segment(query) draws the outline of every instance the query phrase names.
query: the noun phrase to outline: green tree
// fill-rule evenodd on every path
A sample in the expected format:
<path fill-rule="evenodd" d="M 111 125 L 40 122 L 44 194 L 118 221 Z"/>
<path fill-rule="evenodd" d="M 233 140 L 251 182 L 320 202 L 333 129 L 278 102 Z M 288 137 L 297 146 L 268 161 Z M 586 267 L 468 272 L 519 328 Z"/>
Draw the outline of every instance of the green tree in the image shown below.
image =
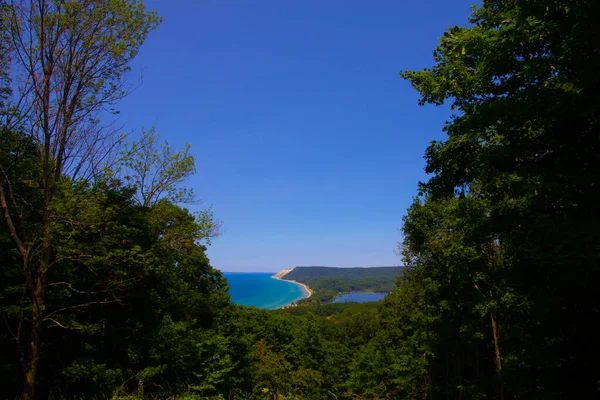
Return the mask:
<path fill-rule="evenodd" d="M 427 294 L 435 291 L 437 285 L 430 281 L 425 283 L 420 281 L 416 284 L 407 281 L 405 277 L 399 277 L 398 288 L 386 297 L 379 316 L 379 328 L 377 334 L 356 354 L 352 363 L 348 386 L 355 393 L 363 393 L 370 398 L 401 398 L 410 399 L 427 397 L 431 389 L 431 372 L 429 368 L 430 360 L 434 354 L 434 344 L 436 333 L 431 327 L 439 320 L 439 312 L 430 304 L 431 296 Z"/>
<path fill-rule="evenodd" d="M 291 389 L 290 385 L 291 381 L 292 365 L 286 360 L 284 356 L 269 349 L 265 342 L 262 340 L 257 343 L 255 353 L 255 360 L 253 368 L 253 381 L 254 391 L 258 398 L 266 398 L 276 400 L 280 399 L 280 395 L 289 393 Z"/>
<path fill-rule="evenodd" d="M 10 130 L 19 129 L 36 144 L 40 170 L 39 178 L 36 182 L 42 192 L 41 217 L 34 229 L 27 229 L 29 221 L 22 220 L 16 211 L 28 206 L 12 195 L 11 189 L 16 183 L 9 174 L 1 173 L 0 200 L 6 225 L 18 251 L 30 308 L 27 337 L 17 336 L 19 346 L 23 347 L 24 362 L 22 399 L 33 399 L 46 310 L 45 304 L 49 270 L 53 268 L 55 251 L 52 237 L 55 215 L 52 210 L 63 178 L 93 177 L 115 143 L 110 132 L 101 126 L 99 116 L 102 110 L 128 93 L 123 83 L 130 63 L 148 34 L 159 22 L 155 13 L 147 11 L 141 2 L 120 0 L 110 1 L 57 1 L 45 0 L 14 3 L 7 9 L 7 17 L 2 19 L 2 32 L 9 37 L 10 53 L 14 54 L 15 68 L 10 74 L 19 85 L 14 97 L 17 111 L 4 119 L 3 124 Z M 5 172 L 10 167 L 3 158 L 2 167 Z"/>
<path fill-rule="evenodd" d="M 517 301 L 518 297 L 506 285 L 503 276 L 502 250 L 492 235 L 488 216 L 489 208 L 487 201 L 472 195 L 460 198 L 453 197 L 438 201 L 428 198 L 423 202 L 416 200 L 405 217 L 403 252 L 407 268 L 407 284 L 419 288 L 430 288 L 421 292 L 431 311 L 436 314 L 436 322 L 426 327 L 435 334 L 431 342 L 433 357 L 427 361 L 433 377 L 437 376 L 438 388 L 447 396 L 462 396 L 474 388 L 483 388 L 484 393 L 491 382 L 485 379 L 493 373 L 483 366 L 495 364 L 497 373 L 499 394 L 504 390 L 500 379 L 503 367 L 501 348 L 506 347 L 506 341 L 500 339 L 504 326 L 515 322 L 512 318 L 522 313 L 521 304 Z M 471 362 L 475 358 L 482 358 L 486 362 Z M 483 340 L 489 337 L 489 343 Z"/>
<path fill-rule="evenodd" d="M 433 213 L 430 226 L 411 229 L 423 217 L 418 205 L 413 208 L 406 222 L 409 256 L 419 265 L 434 265 L 443 253 L 449 268 L 466 272 L 478 265 L 473 276 L 454 275 L 460 288 L 457 306 L 472 304 L 466 290 L 469 280 L 480 303 L 471 306 L 492 325 L 485 330 L 479 321 L 477 330 L 493 344 L 491 350 L 496 370 L 503 383 L 498 387 L 497 396 L 552 398 L 572 397 L 587 398 L 596 396 L 600 371 L 593 355 L 600 352 L 589 322 L 599 317 L 592 283 L 600 277 L 600 236 L 597 173 L 600 166 L 598 133 L 600 80 L 595 72 L 600 64 L 600 39 L 592 32 L 600 7 L 596 1 L 484 1 L 482 6 L 474 8 L 469 27 L 451 27 L 443 36 L 434 54 L 434 68 L 401 73 L 421 94 L 420 104 L 451 103 L 454 114 L 444 128 L 448 135 L 447 140 L 430 144 L 426 152 L 427 170 L 433 177 L 420 186 L 427 208 L 446 207 L 454 196 L 460 200 L 459 211 L 463 204 L 485 204 L 484 209 L 468 207 L 460 218 L 467 222 L 456 225 L 443 211 Z M 443 275 L 430 277 L 442 287 L 455 284 Z M 445 225 L 452 227 L 438 239 L 432 235 Z M 458 309 L 453 319 L 467 317 L 466 311 Z M 469 240 L 479 225 L 482 237 Z M 474 250 L 476 264 L 469 264 L 469 253 Z M 455 242 L 458 234 L 459 243 L 468 244 L 467 249 L 460 249 Z M 458 250 L 458 257 L 449 259 Z"/>
<path fill-rule="evenodd" d="M 37 379 L 38 391 L 59 391 L 65 396 L 113 395 L 114 391 L 156 393 L 162 386 L 182 391 L 189 387 L 210 394 L 229 388 L 230 373 L 235 364 L 228 357 L 229 340 L 217 332 L 219 316 L 230 306 L 226 281 L 210 265 L 202 244 L 204 228 L 201 221 L 186 210 L 163 200 L 150 208 L 136 204 L 133 188 L 121 187 L 117 179 L 103 182 L 70 184 L 61 189 L 53 210 L 60 218 L 53 226 L 55 264 L 48 274 L 44 321 L 46 328 L 40 371 Z M 10 326 L 18 326 L 19 320 L 9 315 Z M 21 271 L 13 266 L 10 271 Z"/>

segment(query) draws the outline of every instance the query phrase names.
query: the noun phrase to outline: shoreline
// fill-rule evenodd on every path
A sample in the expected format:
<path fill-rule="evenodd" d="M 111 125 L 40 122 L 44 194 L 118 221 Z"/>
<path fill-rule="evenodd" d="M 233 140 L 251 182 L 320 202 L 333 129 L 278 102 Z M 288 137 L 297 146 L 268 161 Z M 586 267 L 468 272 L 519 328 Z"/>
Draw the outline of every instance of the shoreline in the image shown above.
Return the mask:
<path fill-rule="evenodd" d="M 301 299 L 312 297 L 313 292 L 311 288 L 306 285 L 306 284 L 298 282 L 294 280 L 284 279 L 284 276 L 288 274 L 288 273 L 292 271 L 292 269 L 284 269 L 271 276 L 271 278 L 279 280 L 283 280 L 294 283 L 303 287 L 307 295 Z M 295 303 L 295 301 L 282 307 L 281 308 L 289 307 L 291 304 Z"/>

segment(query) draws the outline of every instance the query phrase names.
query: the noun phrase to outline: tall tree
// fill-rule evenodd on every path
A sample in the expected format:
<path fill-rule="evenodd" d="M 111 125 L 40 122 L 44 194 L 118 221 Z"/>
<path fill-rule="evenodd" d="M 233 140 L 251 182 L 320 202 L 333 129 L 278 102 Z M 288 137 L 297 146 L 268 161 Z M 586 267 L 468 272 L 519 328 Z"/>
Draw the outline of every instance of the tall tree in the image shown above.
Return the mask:
<path fill-rule="evenodd" d="M 475 8 L 468 27 L 452 27 L 443 36 L 434 54 L 434 68 L 401 73 L 421 94 L 421 104 L 450 102 L 455 113 L 445 127 L 448 137 L 446 141 L 432 143 L 426 152 L 427 170 L 433 177 L 420 187 L 428 202 L 439 202 L 452 197 L 480 199 L 488 204 L 482 220 L 487 220 L 491 262 L 495 265 L 496 281 L 503 282 L 504 294 L 482 289 L 482 294 L 496 298 L 490 305 L 490 323 L 498 327 L 496 307 L 515 305 L 510 312 L 511 323 L 493 330 L 494 362 L 511 396 L 572 397 L 596 397 L 600 369 L 594 357 L 600 351 L 589 322 L 598 318 L 597 296 L 591 284 L 600 278 L 600 208 L 595 200 L 600 194 L 597 171 L 600 167 L 598 131 L 600 127 L 600 79 L 596 71 L 600 65 L 600 36 L 596 27 L 600 3 L 591 0 L 543 1 L 502 1 L 487 1 Z M 444 215 L 438 214 L 437 222 L 447 220 Z M 562 383 L 565 379 L 572 383 L 568 389 Z"/>
<path fill-rule="evenodd" d="M 18 111 L 5 116 L 2 124 L 9 129 L 19 129 L 36 144 L 40 168 L 39 178 L 35 183 L 41 191 L 40 220 L 33 226 L 28 226 L 20 210 L 29 203 L 15 196 L 15 180 L 6 172 L 9 167 L 3 158 L 0 180 L 0 200 L 6 225 L 18 251 L 27 290 L 26 294 L 30 307 L 28 337 L 18 337 L 19 346 L 24 346 L 24 377 L 22 399 L 34 399 L 36 377 L 44 319 L 47 276 L 55 261 L 55 251 L 52 239 L 52 228 L 55 216 L 52 210 L 62 180 L 66 178 L 91 177 L 116 142 L 112 131 L 101 125 L 100 120 L 103 111 L 128 93 L 124 78 L 129 69 L 129 65 L 150 31 L 160 22 L 155 13 L 147 11 L 142 2 L 135 0 L 99 0 L 65 1 L 42 0 L 11 3 L 1 29 L 10 36 L 9 44 L 15 67 L 10 73 L 16 86 L 14 103 Z"/>

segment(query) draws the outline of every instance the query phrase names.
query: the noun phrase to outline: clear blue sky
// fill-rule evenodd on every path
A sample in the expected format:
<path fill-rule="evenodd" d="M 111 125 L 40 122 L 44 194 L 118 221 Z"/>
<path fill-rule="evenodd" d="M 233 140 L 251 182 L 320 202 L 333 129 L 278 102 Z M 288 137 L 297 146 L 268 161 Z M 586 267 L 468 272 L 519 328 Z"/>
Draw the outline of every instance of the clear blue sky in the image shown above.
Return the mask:
<path fill-rule="evenodd" d="M 133 65 L 132 81 L 143 75 L 143 85 L 119 105 L 121 122 L 131 131 L 155 125 L 159 133 L 177 148 L 188 142 L 197 161 L 197 174 L 187 182 L 206 206 L 212 205 L 216 218 L 223 222 L 223 235 L 213 241 L 208 253 L 214 266 L 224 271 L 274 271 L 299 265 L 363 266 L 400 265 L 402 260 L 394 253 L 401 239 L 401 220 L 416 191 L 418 180 L 425 180 L 423 153 L 430 140 L 444 138 L 441 129 L 449 114 L 448 108 L 418 107 L 416 92 L 397 75 L 401 69 L 417 69 L 433 65 L 432 54 L 437 41 L 450 24 L 466 25 L 472 0 L 384 1 L 180 0 L 176 1 L 157 0 L 145 2 L 165 19 L 148 39 Z"/>

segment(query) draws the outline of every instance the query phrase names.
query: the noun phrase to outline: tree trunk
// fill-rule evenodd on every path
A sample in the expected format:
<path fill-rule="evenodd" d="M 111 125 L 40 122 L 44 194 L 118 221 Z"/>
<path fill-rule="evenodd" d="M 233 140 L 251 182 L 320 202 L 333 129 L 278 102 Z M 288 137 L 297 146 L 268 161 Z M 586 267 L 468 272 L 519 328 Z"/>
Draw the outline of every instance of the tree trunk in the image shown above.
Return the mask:
<path fill-rule="evenodd" d="M 494 312 L 490 312 L 490 316 L 491 320 L 493 334 L 495 355 L 494 359 L 496 370 L 499 375 L 500 380 L 499 385 L 500 399 L 504 400 L 504 391 L 501 374 L 502 370 L 502 363 L 499 342 L 499 331 L 496 318 Z"/>
<path fill-rule="evenodd" d="M 45 279 L 45 273 L 44 268 L 39 268 L 34 278 L 32 296 L 31 329 L 30 336 L 27 345 L 27 355 L 24 374 L 23 388 L 21 396 L 21 400 L 33 400 L 35 395 L 35 386 L 38 363 L 39 363 L 39 351 L 41 342 L 44 298 L 45 287 L 44 283 Z"/>
<path fill-rule="evenodd" d="M 32 307 L 29 339 L 27 342 L 27 355 L 24 374 L 23 389 L 20 400 L 33 400 L 35 395 L 35 385 L 40 356 L 40 350 L 42 334 L 44 305 L 46 285 L 46 273 L 52 257 L 50 220 L 47 216 L 43 223 L 44 227 L 43 232 L 41 259 L 37 260 L 33 272 L 29 278 L 30 280 L 29 286 Z"/>
<path fill-rule="evenodd" d="M 475 346 L 475 371 L 477 380 L 477 384 L 479 388 L 479 380 L 480 376 L 479 367 L 479 360 L 478 343 L 476 343 Z"/>
<path fill-rule="evenodd" d="M 430 362 L 426 354 L 425 353 L 425 357 L 427 365 L 427 381 L 429 397 L 429 400 L 433 400 L 432 376 Z M 429 349 L 430 343 L 429 327 L 428 320 L 429 315 L 428 312 L 428 303 L 426 300 L 425 304 L 426 326 L 426 338 L 428 347 Z"/>
<path fill-rule="evenodd" d="M 446 350 L 445 359 L 445 389 L 446 399 L 448 400 L 450 399 L 449 386 L 450 388 L 449 379 L 449 354 Z"/>
<path fill-rule="evenodd" d="M 460 339 L 457 339 L 455 343 L 455 349 L 456 369 L 455 373 L 457 381 L 457 391 L 458 389 L 457 398 L 460 400 L 464 399 L 463 377 L 463 370 L 464 370 L 463 366 L 464 362 L 463 357 L 463 353 L 460 342 Z"/>
<path fill-rule="evenodd" d="M 41 311 L 37 306 L 32 311 L 32 322 L 31 320 L 32 330 L 28 346 L 27 353 L 26 368 L 24 376 L 23 389 L 21 397 L 21 400 L 33 400 L 35 392 L 35 382 L 39 357 L 39 346 L 41 342 Z"/>

